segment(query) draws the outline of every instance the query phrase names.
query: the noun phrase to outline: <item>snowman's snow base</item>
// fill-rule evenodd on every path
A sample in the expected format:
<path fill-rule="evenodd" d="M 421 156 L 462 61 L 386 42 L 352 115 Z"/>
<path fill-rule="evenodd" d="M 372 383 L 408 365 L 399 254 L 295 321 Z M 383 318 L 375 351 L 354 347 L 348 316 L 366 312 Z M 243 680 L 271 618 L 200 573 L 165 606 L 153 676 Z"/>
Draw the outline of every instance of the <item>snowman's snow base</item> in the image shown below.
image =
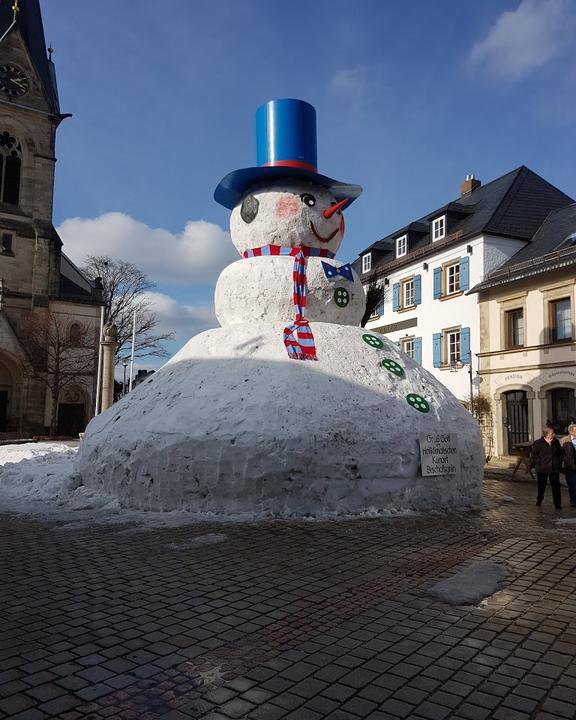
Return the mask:
<path fill-rule="evenodd" d="M 473 506 L 479 501 L 483 454 L 477 423 L 444 386 L 383 336 L 357 327 L 311 322 L 318 354 L 318 362 L 288 359 L 282 338 L 284 324 L 260 322 L 215 329 L 196 336 L 154 376 L 89 424 L 79 452 L 79 469 L 85 484 L 116 496 L 124 506 L 146 510 L 186 510 L 199 516 L 248 517 L 323 517 L 408 510 L 456 509 Z M 421 432 L 451 432 L 459 434 L 461 462 L 457 474 L 421 477 L 418 439 Z"/>

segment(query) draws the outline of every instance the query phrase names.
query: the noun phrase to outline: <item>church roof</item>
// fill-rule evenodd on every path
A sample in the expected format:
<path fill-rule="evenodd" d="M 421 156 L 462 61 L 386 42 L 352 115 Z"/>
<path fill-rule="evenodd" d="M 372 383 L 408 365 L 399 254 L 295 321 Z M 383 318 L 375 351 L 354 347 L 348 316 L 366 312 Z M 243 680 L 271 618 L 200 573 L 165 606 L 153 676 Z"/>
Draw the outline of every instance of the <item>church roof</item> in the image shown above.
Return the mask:
<path fill-rule="evenodd" d="M 47 53 L 42 18 L 39 0 L 19 0 L 19 10 L 16 14 L 15 26 L 19 31 L 29 52 L 31 61 L 39 77 L 43 87 L 46 99 L 52 111 L 56 114 L 60 113 L 58 94 L 55 75 L 54 66 Z M 0 3 L 0 38 L 13 26 L 14 14 L 11 2 L 4 1 Z"/>

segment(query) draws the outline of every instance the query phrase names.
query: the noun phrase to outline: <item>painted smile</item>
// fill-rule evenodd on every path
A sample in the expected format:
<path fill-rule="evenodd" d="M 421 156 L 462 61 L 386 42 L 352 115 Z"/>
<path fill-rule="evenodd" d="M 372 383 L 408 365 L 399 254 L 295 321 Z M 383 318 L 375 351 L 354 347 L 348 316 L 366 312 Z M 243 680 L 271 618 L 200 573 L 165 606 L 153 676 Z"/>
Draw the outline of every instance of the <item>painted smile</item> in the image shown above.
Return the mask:
<path fill-rule="evenodd" d="M 310 221 L 310 225 L 313 232 L 315 236 L 319 241 L 323 243 L 327 243 L 331 241 L 336 235 L 339 231 L 339 227 L 326 238 L 322 237 L 317 231 L 312 221 Z"/>

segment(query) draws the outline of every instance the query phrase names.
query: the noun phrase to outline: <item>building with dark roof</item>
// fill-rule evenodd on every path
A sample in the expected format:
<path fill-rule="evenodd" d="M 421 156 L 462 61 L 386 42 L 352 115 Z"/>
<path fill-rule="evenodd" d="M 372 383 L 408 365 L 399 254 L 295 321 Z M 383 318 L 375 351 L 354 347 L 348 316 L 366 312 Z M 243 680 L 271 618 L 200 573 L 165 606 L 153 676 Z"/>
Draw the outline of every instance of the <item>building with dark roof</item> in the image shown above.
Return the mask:
<path fill-rule="evenodd" d="M 558 435 L 566 434 L 568 424 L 576 420 L 576 332 L 574 312 L 576 300 L 575 287 L 576 265 L 576 202 L 550 213 L 528 243 L 505 263 L 487 275 L 469 291 L 479 301 L 481 349 L 478 355 L 482 392 L 491 402 L 493 450 L 498 455 L 508 454 L 539 437 L 545 424 L 553 425 Z"/>
<path fill-rule="evenodd" d="M 0 433 L 45 434 L 55 409 L 61 434 L 74 434 L 83 428 L 90 417 L 93 405 L 101 298 L 100 290 L 62 253 L 62 242 L 52 222 L 56 130 L 67 115 L 61 114 L 54 65 L 45 43 L 39 0 L 19 0 L 15 2 L 0 2 Z M 95 363 L 82 364 L 87 369 L 64 388 L 55 407 L 47 384 L 55 375 L 47 366 L 55 361 L 35 358 L 29 340 L 32 330 L 46 332 L 46 345 L 55 337 L 50 329 L 69 334 L 69 345 L 79 367 L 81 353 L 91 353 Z M 82 337 L 88 346 L 81 351 L 78 340 Z"/>
<path fill-rule="evenodd" d="M 468 291 L 521 253 L 527 253 L 535 239 L 544 232 L 543 223 L 555 211 L 571 205 L 573 199 L 525 166 L 522 166 L 484 185 L 473 176 L 467 176 L 461 187 L 460 196 L 387 235 L 362 251 L 354 264 L 366 287 L 371 283 L 383 284 L 386 289 L 384 301 L 374 312 L 366 327 L 385 333 L 405 351 L 438 377 L 459 398 L 467 401 L 476 393 L 480 380 L 477 374 L 477 357 L 482 348 L 478 295 Z"/>

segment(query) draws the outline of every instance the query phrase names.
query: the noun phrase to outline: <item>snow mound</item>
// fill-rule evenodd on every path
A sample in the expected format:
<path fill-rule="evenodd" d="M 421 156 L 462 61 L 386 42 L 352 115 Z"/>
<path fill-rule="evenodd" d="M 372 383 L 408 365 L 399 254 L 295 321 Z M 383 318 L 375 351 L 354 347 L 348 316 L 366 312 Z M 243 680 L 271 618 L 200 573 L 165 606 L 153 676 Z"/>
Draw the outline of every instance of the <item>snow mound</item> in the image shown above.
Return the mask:
<path fill-rule="evenodd" d="M 121 506 L 146 511 L 185 510 L 197 516 L 241 519 L 358 516 L 473 507 L 479 502 L 483 454 L 478 424 L 443 385 L 382 335 L 358 327 L 323 323 L 310 323 L 318 351 L 318 363 L 289 360 L 283 341 L 284 323 L 256 322 L 210 330 L 191 339 L 184 348 L 152 377 L 88 425 L 79 453 L 78 468 L 85 485 L 100 493 L 117 497 Z M 420 472 L 419 433 L 458 433 L 461 460 L 452 474 L 423 477 Z"/>
<path fill-rule="evenodd" d="M 76 482 L 73 478 L 75 472 L 74 467 L 77 450 L 61 443 L 28 443 L 30 444 L 8 445 L 0 447 L 0 496 L 25 500 L 36 500 L 57 499 L 62 496 L 70 496 L 78 486 L 79 476 Z"/>
<path fill-rule="evenodd" d="M 437 583 L 429 589 L 428 594 L 440 601 L 452 605 L 477 605 L 482 599 L 491 595 L 498 589 L 500 585 L 510 574 L 510 568 L 504 563 L 487 560 L 483 560 L 471 564 L 459 570 L 452 576 Z"/>

